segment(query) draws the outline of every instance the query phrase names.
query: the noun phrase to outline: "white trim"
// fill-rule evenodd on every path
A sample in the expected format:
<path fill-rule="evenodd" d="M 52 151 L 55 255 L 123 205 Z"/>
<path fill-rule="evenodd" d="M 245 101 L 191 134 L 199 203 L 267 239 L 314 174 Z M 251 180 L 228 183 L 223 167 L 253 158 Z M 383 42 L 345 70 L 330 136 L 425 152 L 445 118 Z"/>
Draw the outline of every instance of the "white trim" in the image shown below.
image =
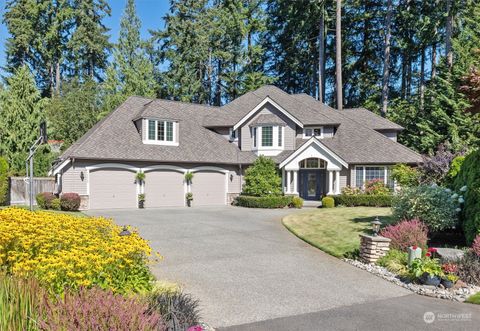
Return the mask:
<path fill-rule="evenodd" d="M 181 173 L 185 173 L 188 171 L 187 169 L 172 165 L 153 165 L 155 166 L 150 166 L 140 169 L 145 173 L 149 171 L 160 170 L 165 170 L 176 171 Z"/>
<path fill-rule="evenodd" d="M 238 122 L 234 125 L 233 129 L 236 130 L 258 111 L 267 103 L 269 103 L 282 113 L 300 127 L 303 128 L 303 123 L 302 123 L 282 107 L 274 101 L 268 96 L 261 102 Z"/>
<path fill-rule="evenodd" d="M 251 130 L 256 130 L 256 136 L 254 136 L 252 131 L 252 151 L 256 152 L 257 155 L 262 155 L 273 156 L 277 155 L 283 151 L 284 151 L 285 141 L 285 132 L 282 126 L 276 125 L 261 125 L 250 128 Z M 272 127 L 272 146 L 262 146 L 262 135 L 264 127 Z M 281 146 L 278 145 L 279 139 L 279 132 L 280 128 L 282 131 L 281 142 Z"/>
<path fill-rule="evenodd" d="M 90 170 L 94 170 L 108 168 L 113 168 L 124 169 L 129 170 L 135 172 L 137 172 L 142 169 L 141 168 L 135 167 L 130 165 L 117 163 L 100 163 L 102 164 L 98 164 L 90 166 L 87 166 L 84 168 L 90 171 Z"/>
<path fill-rule="evenodd" d="M 207 171 L 212 171 L 224 173 L 228 174 L 229 172 L 230 171 L 219 167 L 209 166 L 201 166 L 195 168 L 189 169 L 190 172 Z"/>
<path fill-rule="evenodd" d="M 180 144 L 177 140 L 178 121 L 173 120 L 169 119 L 164 119 L 144 118 L 143 121 L 146 121 L 146 125 L 142 125 L 142 127 L 145 127 L 146 132 L 142 139 L 144 144 L 158 145 L 177 146 Z M 157 140 L 158 134 L 158 122 L 164 122 L 164 128 L 165 140 Z M 149 139 L 149 121 L 155 121 L 155 139 Z M 172 141 L 166 140 L 167 131 L 166 130 L 166 125 L 167 121 L 172 123 Z"/>
<path fill-rule="evenodd" d="M 322 126 L 311 126 L 307 127 L 304 127 L 303 130 L 303 139 L 309 139 L 313 137 L 317 137 L 319 139 L 323 139 L 324 137 L 324 127 Z M 316 129 L 320 129 L 321 131 L 321 132 L 320 136 L 315 136 L 313 133 L 313 131 Z M 312 130 L 312 136 L 306 136 L 305 134 L 305 130 L 306 130 L 308 129 Z"/>
<path fill-rule="evenodd" d="M 342 159 L 336 154 L 328 148 L 321 142 L 316 138 L 315 137 L 311 137 L 309 141 L 304 144 L 297 150 L 293 153 L 290 156 L 280 163 L 279 168 L 283 168 L 286 165 L 292 160 L 300 154 L 311 145 L 314 143 L 323 149 L 330 156 L 346 168 L 348 168 L 348 163 L 346 162 Z M 327 167 L 328 169 L 328 164 Z"/>
<path fill-rule="evenodd" d="M 71 159 L 68 159 L 63 162 L 57 167 L 49 171 L 49 175 L 51 176 L 55 176 L 57 174 L 65 167 L 71 162 Z"/>
<path fill-rule="evenodd" d="M 388 169 L 389 165 L 378 165 L 372 164 L 364 165 L 360 164 L 354 166 L 354 170 L 355 175 L 354 179 L 355 187 L 359 187 L 357 186 L 356 173 L 357 167 L 362 167 L 363 169 L 363 176 L 362 181 L 363 179 L 363 186 L 361 187 L 364 187 L 366 180 L 366 167 L 373 167 L 384 168 L 384 185 L 387 186 L 388 184 Z M 396 184 L 394 181 L 392 189 L 395 189 Z"/>

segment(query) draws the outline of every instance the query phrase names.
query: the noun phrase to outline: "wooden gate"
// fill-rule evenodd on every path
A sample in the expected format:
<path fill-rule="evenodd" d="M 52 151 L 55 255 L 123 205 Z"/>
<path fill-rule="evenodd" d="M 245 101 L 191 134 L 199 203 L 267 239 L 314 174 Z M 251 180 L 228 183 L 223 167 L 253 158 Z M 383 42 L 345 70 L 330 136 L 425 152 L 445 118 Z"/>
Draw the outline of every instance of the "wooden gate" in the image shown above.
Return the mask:
<path fill-rule="evenodd" d="M 9 193 L 8 200 L 11 205 L 28 205 L 29 203 L 28 178 L 24 177 L 9 177 Z M 55 192 L 55 178 L 51 177 L 34 177 L 33 182 L 33 190 L 34 198 L 38 193 L 45 192 Z M 33 203 L 36 204 L 35 198 Z"/>

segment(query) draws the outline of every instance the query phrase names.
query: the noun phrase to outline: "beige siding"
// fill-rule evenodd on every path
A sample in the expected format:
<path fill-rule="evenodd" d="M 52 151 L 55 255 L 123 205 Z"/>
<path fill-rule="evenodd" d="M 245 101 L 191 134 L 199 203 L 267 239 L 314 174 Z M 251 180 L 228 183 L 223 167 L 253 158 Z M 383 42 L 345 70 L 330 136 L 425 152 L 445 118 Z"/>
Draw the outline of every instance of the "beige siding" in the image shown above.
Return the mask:
<path fill-rule="evenodd" d="M 349 169 L 347 169 L 343 167 L 340 173 L 340 189 L 341 189 L 349 185 L 350 180 L 349 175 L 350 177 L 350 173 Z"/>
<path fill-rule="evenodd" d="M 127 208 L 125 209 L 137 208 L 137 192 L 135 180 L 135 173 L 131 171 L 122 169 L 101 169 L 90 172 L 90 179 L 89 188 L 90 192 L 89 201 L 89 209 L 104 209 Z"/>
<path fill-rule="evenodd" d="M 147 208 L 153 208 L 171 206 L 184 206 L 185 197 L 184 178 L 184 174 L 176 171 L 160 170 L 154 170 L 152 171 L 146 172 L 145 187 L 145 197 L 146 201 L 145 204 Z"/>
<path fill-rule="evenodd" d="M 237 167 L 237 169 L 231 169 L 229 170 L 228 187 L 228 193 L 240 193 L 242 189 L 243 181 L 243 175 L 240 174 L 240 171 Z"/>
<path fill-rule="evenodd" d="M 191 187 L 191 191 L 193 194 L 193 205 L 195 206 L 218 205 L 222 205 L 226 204 L 226 174 L 214 171 L 200 171 L 195 173 L 192 182 Z"/>
<path fill-rule="evenodd" d="M 240 129 L 241 133 L 240 136 L 241 142 L 241 146 L 242 150 L 246 151 L 250 151 L 253 146 L 253 142 L 250 128 L 250 124 L 261 114 L 273 114 L 277 116 L 285 122 L 286 124 L 283 131 L 284 137 L 284 144 L 283 148 L 286 150 L 291 150 L 295 149 L 296 128 L 296 124 L 270 104 L 266 104 L 263 108 L 243 125 Z"/>
<path fill-rule="evenodd" d="M 63 172 L 62 177 L 62 184 L 61 191 L 64 193 L 72 192 L 77 193 L 80 195 L 87 195 L 89 176 L 88 172 L 84 166 L 74 166 L 76 167 L 69 166 L 67 170 Z M 83 181 L 82 178 L 82 172 L 83 174 Z"/>

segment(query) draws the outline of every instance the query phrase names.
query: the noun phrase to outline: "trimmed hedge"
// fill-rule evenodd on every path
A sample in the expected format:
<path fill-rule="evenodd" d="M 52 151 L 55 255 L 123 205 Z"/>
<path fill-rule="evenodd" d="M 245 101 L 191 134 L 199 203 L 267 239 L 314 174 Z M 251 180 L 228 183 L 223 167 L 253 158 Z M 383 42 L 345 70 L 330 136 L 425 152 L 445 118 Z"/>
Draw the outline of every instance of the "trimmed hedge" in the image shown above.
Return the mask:
<path fill-rule="evenodd" d="M 61 210 L 66 211 L 78 211 L 80 206 L 81 201 L 80 196 L 76 193 L 64 193 L 60 198 L 60 202 Z"/>
<path fill-rule="evenodd" d="M 342 205 L 349 207 L 361 206 L 384 207 L 390 207 L 392 204 L 392 195 L 369 195 L 365 194 L 353 195 L 345 195 L 341 195 L 333 196 L 334 201 L 336 206 Z"/>
<path fill-rule="evenodd" d="M 322 198 L 322 207 L 325 208 L 334 208 L 335 206 L 335 202 L 334 198 L 333 198 L 329 196 Z"/>
<path fill-rule="evenodd" d="M 292 202 L 293 196 L 273 196 L 275 195 L 269 196 L 261 197 L 241 195 L 236 198 L 236 205 L 249 208 L 283 208 L 290 205 Z"/>

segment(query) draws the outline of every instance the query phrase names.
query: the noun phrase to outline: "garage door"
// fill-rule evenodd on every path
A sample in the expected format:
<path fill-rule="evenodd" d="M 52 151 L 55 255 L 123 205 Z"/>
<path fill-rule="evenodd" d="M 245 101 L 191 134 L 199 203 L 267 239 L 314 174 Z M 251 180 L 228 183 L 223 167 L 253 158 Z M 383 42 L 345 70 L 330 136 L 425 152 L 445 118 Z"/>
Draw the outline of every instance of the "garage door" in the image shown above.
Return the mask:
<path fill-rule="evenodd" d="M 89 171 L 89 188 L 90 192 L 89 199 L 89 209 L 104 209 L 127 208 L 137 208 L 137 197 L 135 179 L 135 172 L 123 169 L 101 169 Z"/>
<path fill-rule="evenodd" d="M 184 206 L 185 197 L 184 184 L 184 174 L 176 171 L 161 170 L 146 172 L 145 185 L 145 195 L 146 203 L 145 201 L 146 208 L 151 208 L 173 206 Z"/>
<path fill-rule="evenodd" d="M 192 191 L 193 195 L 193 206 L 219 205 L 226 205 L 226 178 L 224 173 L 217 172 L 213 171 L 200 171 L 194 173 L 194 175 L 191 186 Z"/>

